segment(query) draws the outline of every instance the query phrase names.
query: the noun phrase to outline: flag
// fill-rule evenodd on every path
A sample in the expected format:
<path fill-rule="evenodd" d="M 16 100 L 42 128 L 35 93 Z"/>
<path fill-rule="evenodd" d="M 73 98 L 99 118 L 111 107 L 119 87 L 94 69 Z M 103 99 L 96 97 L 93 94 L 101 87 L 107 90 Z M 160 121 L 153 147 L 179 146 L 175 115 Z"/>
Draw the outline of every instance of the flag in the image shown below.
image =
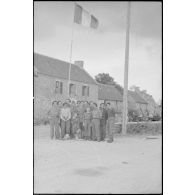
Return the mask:
<path fill-rule="evenodd" d="M 79 24 L 89 27 L 96 29 L 98 26 L 98 20 L 91 14 L 80 6 L 81 5 L 75 4 L 74 22 L 78 24 Z"/>

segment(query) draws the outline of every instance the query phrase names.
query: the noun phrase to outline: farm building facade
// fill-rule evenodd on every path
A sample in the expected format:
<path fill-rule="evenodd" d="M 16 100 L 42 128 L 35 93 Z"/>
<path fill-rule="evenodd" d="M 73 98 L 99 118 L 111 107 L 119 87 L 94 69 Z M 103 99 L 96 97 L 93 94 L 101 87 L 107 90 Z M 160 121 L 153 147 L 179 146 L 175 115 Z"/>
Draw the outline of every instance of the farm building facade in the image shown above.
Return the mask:
<path fill-rule="evenodd" d="M 112 85 L 98 84 L 98 101 L 99 105 L 101 103 L 105 103 L 109 102 L 112 106 L 118 110 L 121 110 L 122 106 L 123 97 L 122 96 L 120 92 Z"/>
<path fill-rule="evenodd" d="M 75 64 L 71 64 L 71 69 L 69 87 L 68 91 L 68 75 L 69 71 L 70 63 L 56 59 L 40 54 L 34 53 L 34 113 L 35 121 L 37 117 L 38 118 L 42 118 L 46 117 L 46 115 L 50 107 L 53 100 L 60 100 L 64 102 L 66 98 L 73 98 L 77 100 L 93 101 L 96 102 L 98 101 L 98 85 L 94 79 L 86 72 L 81 63 L 77 65 Z"/>

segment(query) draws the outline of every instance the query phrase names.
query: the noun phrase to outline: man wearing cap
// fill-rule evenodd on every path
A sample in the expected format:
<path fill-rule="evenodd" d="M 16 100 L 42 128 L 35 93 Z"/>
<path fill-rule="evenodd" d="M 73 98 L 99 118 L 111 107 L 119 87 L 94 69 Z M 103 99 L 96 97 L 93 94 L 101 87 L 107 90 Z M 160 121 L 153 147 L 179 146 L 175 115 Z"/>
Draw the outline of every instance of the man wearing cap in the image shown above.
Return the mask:
<path fill-rule="evenodd" d="M 105 104 L 107 105 L 108 120 L 107 121 L 107 132 L 108 138 L 107 142 L 110 143 L 112 143 L 114 140 L 113 136 L 114 130 L 115 115 L 115 111 L 114 108 L 111 107 L 110 103 Z"/>
<path fill-rule="evenodd" d="M 105 107 L 105 105 L 106 104 L 102 103 L 100 104 L 100 108 L 99 108 L 101 112 L 100 126 L 101 136 L 101 140 L 104 141 L 106 136 L 106 125 L 108 117 L 108 115 L 107 111 Z"/>
<path fill-rule="evenodd" d="M 60 139 L 59 123 L 59 109 L 57 105 L 57 101 L 53 101 L 52 104 L 52 106 L 48 113 L 48 117 L 50 122 L 50 138 L 52 139 L 57 138 L 55 139 Z M 54 137 L 54 133 L 55 131 L 55 135 Z"/>

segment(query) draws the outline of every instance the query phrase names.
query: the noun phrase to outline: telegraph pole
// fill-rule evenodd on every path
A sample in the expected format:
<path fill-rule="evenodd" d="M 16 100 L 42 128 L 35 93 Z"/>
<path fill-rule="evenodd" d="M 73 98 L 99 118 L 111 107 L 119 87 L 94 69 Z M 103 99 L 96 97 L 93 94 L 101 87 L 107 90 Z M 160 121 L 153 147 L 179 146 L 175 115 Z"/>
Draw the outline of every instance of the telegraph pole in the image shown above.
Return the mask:
<path fill-rule="evenodd" d="M 129 58 L 129 42 L 130 26 L 130 1 L 128 1 L 127 4 L 127 15 L 126 32 L 126 37 L 125 54 L 125 59 L 124 76 L 124 84 L 123 101 L 123 116 L 122 133 L 125 134 L 126 134 L 127 116 L 127 111 L 128 103 L 127 99 L 128 91 L 128 74 Z"/>

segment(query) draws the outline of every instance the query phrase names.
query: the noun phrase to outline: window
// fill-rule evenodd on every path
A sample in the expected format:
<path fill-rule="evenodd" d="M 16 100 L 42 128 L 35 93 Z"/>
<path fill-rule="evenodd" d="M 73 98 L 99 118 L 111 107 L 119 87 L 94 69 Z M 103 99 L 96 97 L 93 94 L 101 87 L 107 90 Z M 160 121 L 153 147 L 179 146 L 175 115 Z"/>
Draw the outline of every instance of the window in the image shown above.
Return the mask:
<path fill-rule="evenodd" d="M 76 95 L 76 85 L 71 83 L 69 86 L 69 95 Z"/>
<path fill-rule="evenodd" d="M 82 96 L 89 96 L 89 86 L 82 86 Z"/>
<path fill-rule="evenodd" d="M 56 80 L 55 87 L 55 93 L 57 93 L 62 94 L 63 92 L 63 82 Z"/>

